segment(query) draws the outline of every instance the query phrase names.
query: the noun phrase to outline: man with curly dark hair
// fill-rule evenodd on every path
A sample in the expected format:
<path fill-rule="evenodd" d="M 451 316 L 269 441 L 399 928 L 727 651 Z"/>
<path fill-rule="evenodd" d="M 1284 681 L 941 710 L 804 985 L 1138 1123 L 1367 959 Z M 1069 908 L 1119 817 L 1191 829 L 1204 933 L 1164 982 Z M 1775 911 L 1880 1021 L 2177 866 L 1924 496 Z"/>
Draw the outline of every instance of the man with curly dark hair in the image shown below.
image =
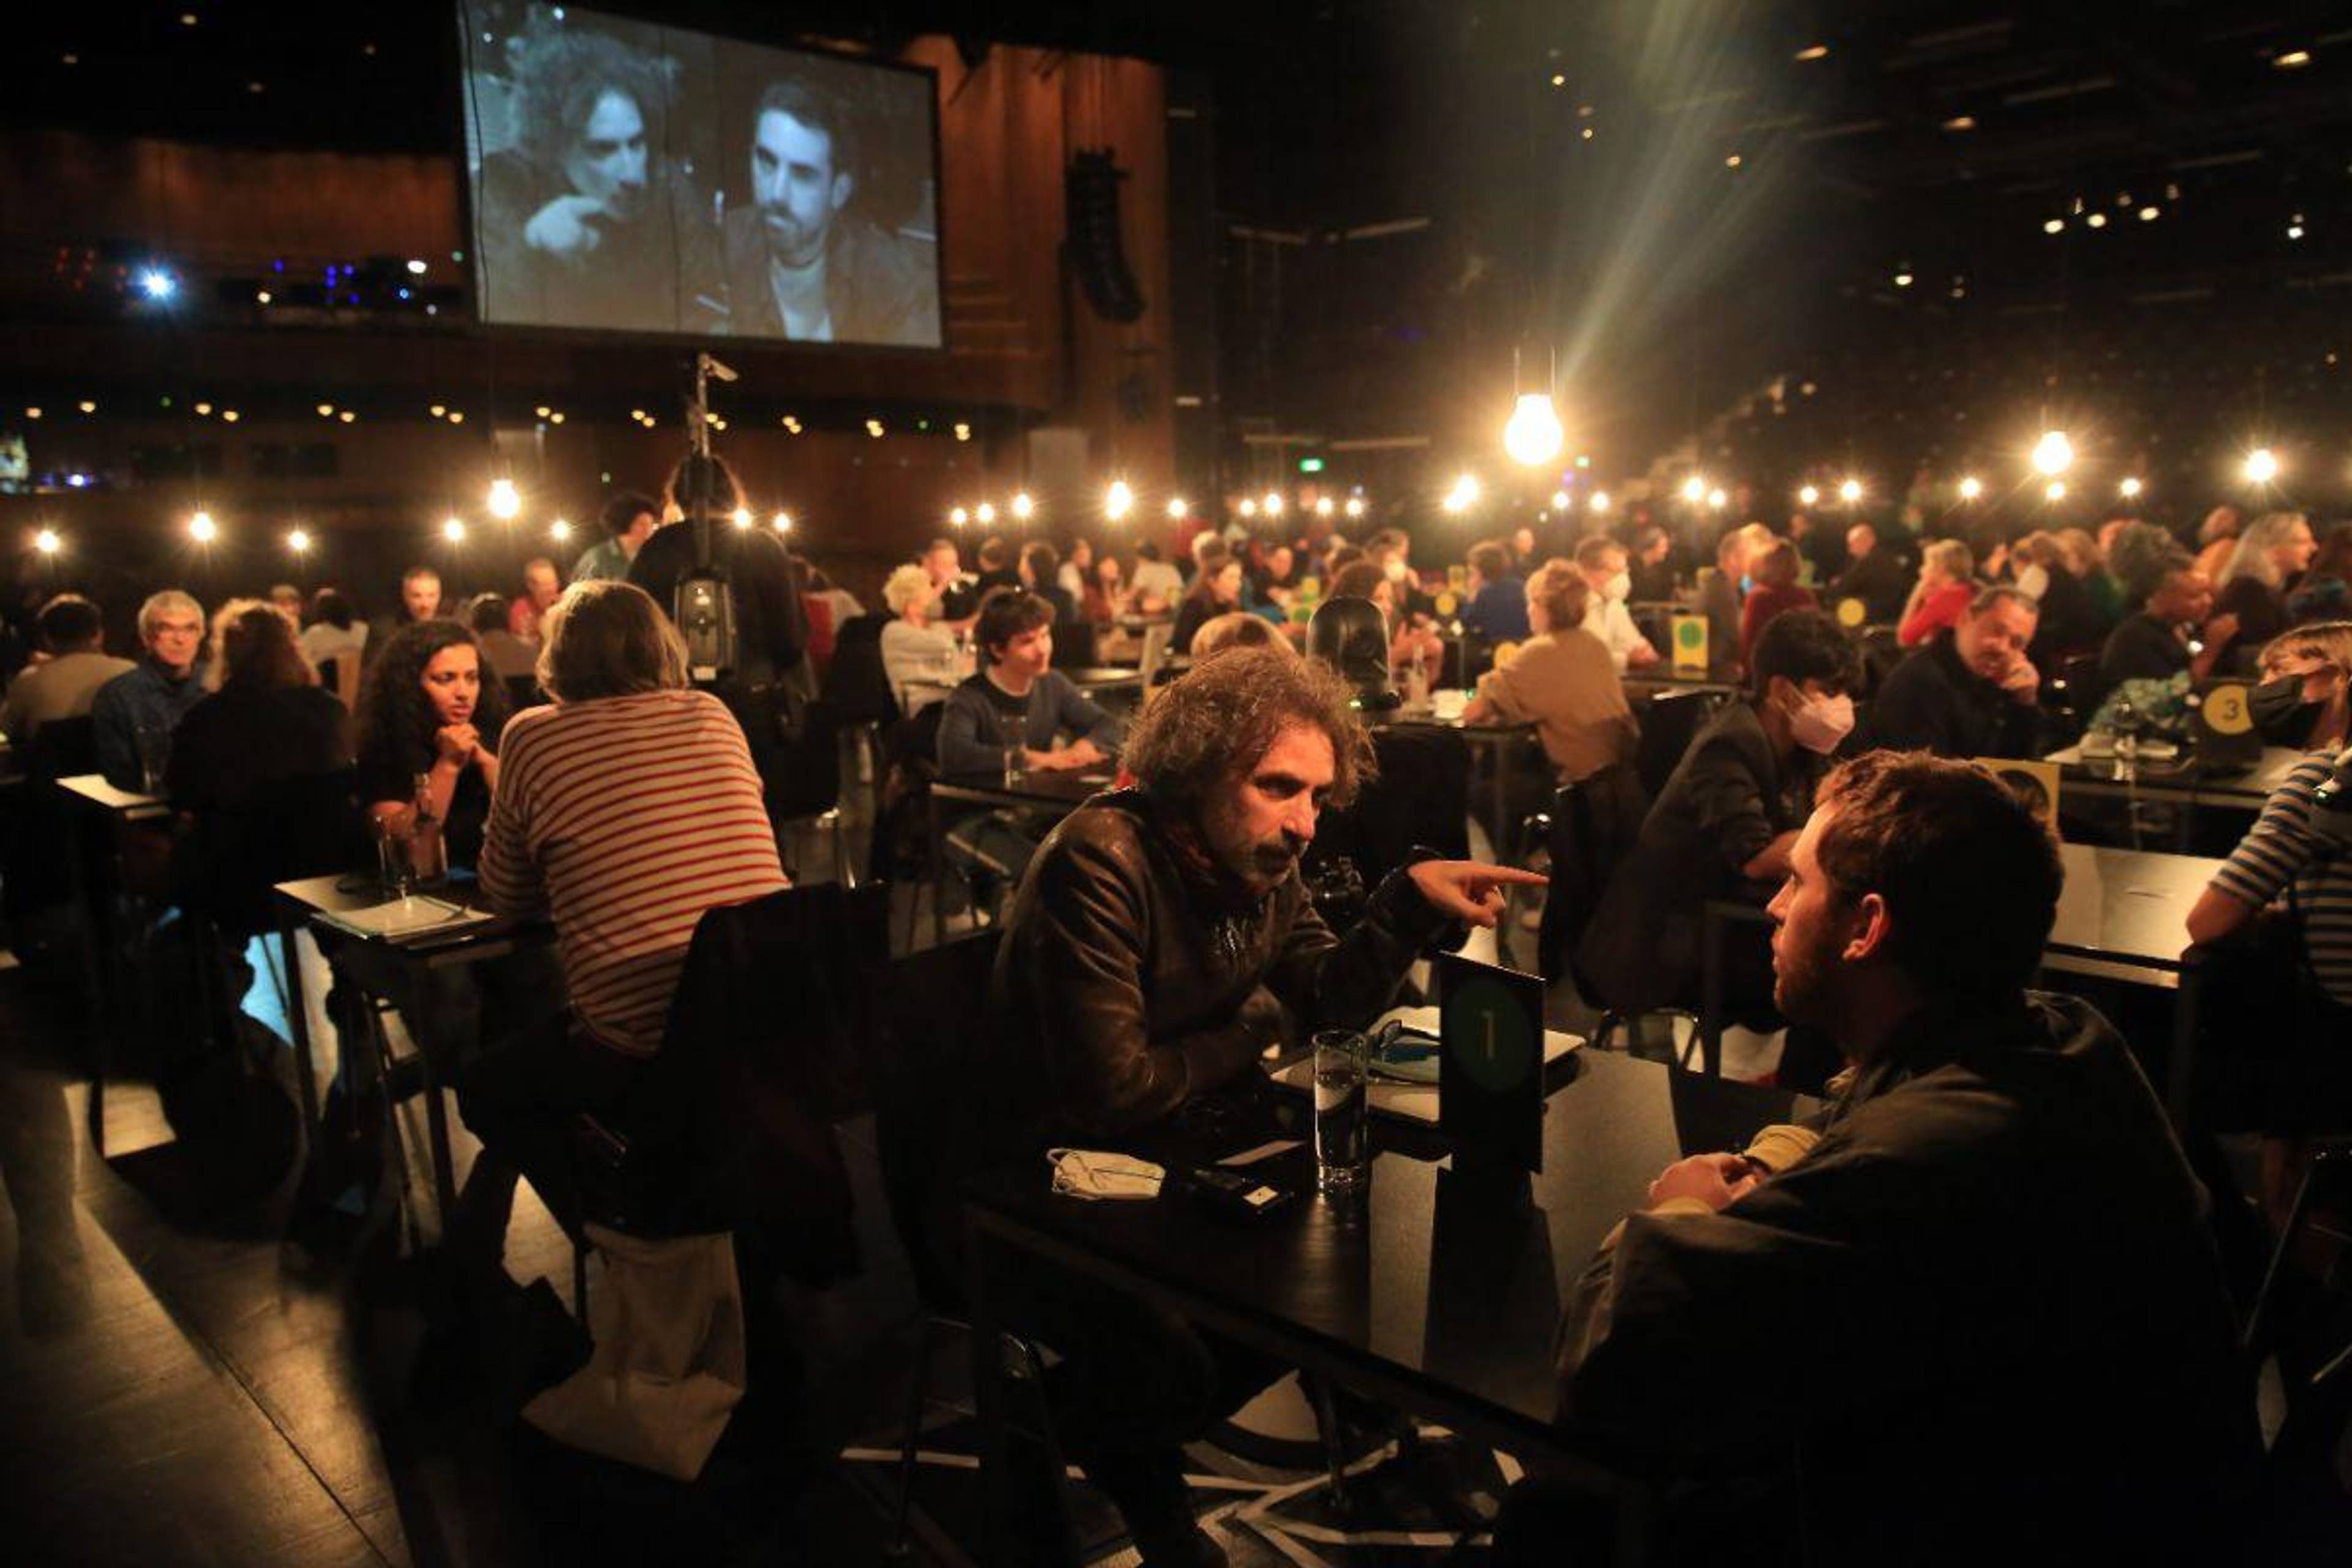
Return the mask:
<path fill-rule="evenodd" d="M 1507 882 L 1541 883 L 1536 874 L 1423 855 L 1382 883 L 1366 921 L 1343 937 L 1328 929 L 1310 903 L 1297 868 L 1324 808 L 1346 805 L 1370 772 L 1372 752 L 1346 684 L 1325 666 L 1276 648 L 1234 648 L 1204 662 L 1154 700 L 1131 731 L 1123 758 L 1135 787 L 1097 796 L 1066 818 L 1039 848 L 1005 921 L 980 1049 L 958 1101 L 971 1118 L 960 1144 L 967 1159 L 1031 1158 L 1054 1142 L 1129 1139 L 1202 1098 L 1244 1090 L 1262 1053 L 1287 1032 L 1366 1026 L 1388 1002 L 1417 954 L 1469 924 L 1495 925 Z M 1187 1510 L 1180 1446 L 1268 1382 L 1273 1369 L 1135 1300 L 1040 1269 L 1017 1289 L 1018 1311 L 1074 1366 L 1066 1430 L 1090 1477 L 1120 1506 L 1148 1564 L 1221 1562 Z"/>

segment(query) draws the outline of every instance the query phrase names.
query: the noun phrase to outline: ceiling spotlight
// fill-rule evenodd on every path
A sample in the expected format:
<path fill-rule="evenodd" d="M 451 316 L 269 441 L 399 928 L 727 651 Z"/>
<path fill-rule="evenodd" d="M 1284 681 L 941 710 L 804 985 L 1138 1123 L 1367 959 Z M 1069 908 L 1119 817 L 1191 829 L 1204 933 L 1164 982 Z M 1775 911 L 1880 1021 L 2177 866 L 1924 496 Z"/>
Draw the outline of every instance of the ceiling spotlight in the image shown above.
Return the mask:
<path fill-rule="evenodd" d="M 1817 486 L 1809 483 L 1801 487 L 1798 496 L 1801 504 L 1806 507 L 1811 507 L 1820 500 L 1821 493 Z"/>
<path fill-rule="evenodd" d="M 983 501 L 978 505 L 974 511 L 974 520 L 982 526 L 992 525 L 997 521 L 998 512 L 992 502 Z"/>
<path fill-rule="evenodd" d="M 192 514 L 188 527 L 189 534 L 194 541 L 201 544 L 208 543 L 216 539 L 218 531 L 215 521 L 207 511 L 200 510 Z"/>
<path fill-rule="evenodd" d="M 1350 497 L 1346 502 L 1343 508 L 1345 515 L 1352 519 L 1360 518 L 1366 514 L 1367 504 L 1361 497 Z"/>
<path fill-rule="evenodd" d="M 141 274 L 140 285 L 142 291 L 150 300 L 162 300 L 171 299 L 176 290 L 176 281 L 171 273 L 160 268 L 149 268 Z"/>
<path fill-rule="evenodd" d="M 1549 505 L 1551 510 L 1557 513 L 1567 511 L 1570 504 L 1570 497 L 1563 490 L 1556 490 L 1551 496 Z"/>
<path fill-rule="evenodd" d="M 1026 491 L 1016 492 L 1011 502 L 1011 510 L 1016 519 L 1026 521 L 1033 516 L 1035 507 L 1034 500 Z"/>
<path fill-rule="evenodd" d="M 1264 497 L 1261 503 L 1261 509 L 1265 515 L 1270 518 L 1280 516 L 1284 510 L 1284 499 L 1279 492 L 1269 490 Z"/>
<path fill-rule="evenodd" d="M 1801 48 L 1794 54 L 1794 59 L 1801 63 L 1815 61 L 1826 58 L 1830 51 L 1826 44 L 1814 44 Z"/>
<path fill-rule="evenodd" d="M 463 412 L 453 408 L 447 415 L 447 421 L 453 425 L 461 425 L 466 417 Z M 654 423 L 649 416 L 646 423 L 649 428 Z"/>
<path fill-rule="evenodd" d="M 2095 229 L 2104 228 L 2108 221 L 2105 213 L 2093 210 L 2084 219 L 2086 226 Z"/>
<path fill-rule="evenodd" d="M 321 403 L 316 406 L 316 413 L 321 417 L 331 417 L 335 412 L 334 406 L 330 403 Z"/>
<path fill-rule="evenodd" d="M 2248 481 L 2258 486 L 2268 485 L 2275 479 L 2282 467 L 2275 454 L 2269 447 L 2258 447 L 2250 452 L 2244 460 L 2243 472 Z"/>
<path fill-rule="evenodd" d="M 1532 467 L 1551 461 L 1559 454 L 1564 443 L 1564 432 L 1551 396 L 1547 393 L 1529 393 L 1519 395 L 1503 430 L 1503 445 L 1507 455 L 1523 466 Z"/>
<path fill-rule="evenodd" d="M 2142 492 L 2144 487 L 2141 479 L 2137 477 L 2127 477 L 2120 481 L 2118 488 L 2120 495 L 2126 500 L 2137 498 Z"/>
<path fill-rule="evenodd" d="M 79 411 L 85 416 L 93 415 L 97 411 L 98 405 L 94 400 L 80 400 L 77 405 Z"/>
<path fill-rule="evenodd" d="M 509 521 L 519 515 L 522 504 L 519 490 L 510 478 L 501 478 L 493 481 L 488 489 L 486 505 L 490 515 L 502 521 Z"/>
<path fill-rule="evenodd" d="M 1966 476 L 1960 479 L 1958 487 L 1958 494 L 1963 500 L 1973 501 L 1982 494 L 1982 482 L 1973 476 Z"/>
<path fill-rule="evenodd" d="M 35 544 L 37 551 L 46 555 L 54 555 L 61 549 L 61 538 L 53 529 L 43 528 L 36 534 Z"/>
<path fill-rule="evenodd" d="M 436 404 L 429 406 L 428 412 L 431 417 L 437 419 L 444 418 L 448 411 L 445 405 Z M 632 418 L 642 418 L 642 410 L 632 413 Z"/>
<path fill-rule="evenodd" d="M 2277 69 L 2295 69 L 2308 66 L 2312 61 L 2312 55 L 2307 49 L 2296 48 L 2281 52 L 2273 57 L 2273 63 Z"/>
<path fill-rule="evenodd" d="M 273 296 L 271 292 L 266 289 L 257 291 L 256 303 L 266 306 L 273 302 Z"/>
<path fill-rule="evenodd" d="M 1729 169 L 1737 170 L 1742 166 L 1743 161 L 1742 155 L 1735 153 L 1727 156 L 1725 160 L 1725 166 Z"/>
<path fill-rule="evenodd" d="M 426 262 L 420 258 L 409 258 L 405 264 L 406 270 L 411 274 L 416 276 L 423 276 L 428 269 Z"/>
<path fill-rule="evenodd" d="M 1447 512 L 1457 515 L 1465 511 L 1478 501 L 1482 488 L 1475 477 L 1465 472 L 1457 476 L 1441 504 Z"/>
<path fill-rule="evenodd" d="M 1328 518 L 1335 515 L 1337 508 L 1334 500 L 1328 496 L 1318 499 L 1314 506 L 1314 510 L 1318 516 Z"/>
<path fill-rule="evenodd" d="M 567 520 L 558 517 L 550 523 L 549 532 L 550 538 L 559 544 L 567 542 L 571 535 L 572 528 Z"/>
<path fill-rule="evenodd" d="M 43 417 L 43 411 L 40 406 L 26 406 L 26 416 L 28 420 L 37 421 Z M 209 413 L 208 405 L 199 405 L 198 409 L 199 413 Z"/>
<path fill-rule="evenodd" d="M 289 550 L 298 554 L 307 553 L 310 547 L 311 539 L 307 531 L 299 528 L 290 530 L 286 538 L 286 542 Z"/>
<path fill-rule="evenodd" d="M 558 410 L 551 413 L 548 416 L 549 423 L 555 426 L 560 426 L 564 423 L 566 416 L 562 411 Z"/>
<path fill-rule="evenodd" d="M 1124 479 L 1112 481 L 1106 492 L 1104 509 L 1107 519 L 1113 521 L 1120 521 L 1129 514 L 1135 505 L 1135 498 L 1131 488 Z"/>
<path fill-rule="evenodd" d="M 1714 510 L 1722 510 L 1727 503 L 1727 495 L 1724 489 L 1718 487 L 1710 490 L 1706 498 L 1708 506 Z"/>
<path fill-rule="evenodd" d="M 453 544 L 461 543 L 466 536 L 466 526 L 460 519 L 453 515 L 446 519 L 441 525 L 441 532 L 444 539 Z"/>
<path fill-rule="evenodd" d="M 1237 503 L 1236 510 L 1238 515 L 1244 519 L 1253 518 L 1257 514 L 1257 502 L 1252 498 L 1244 497 Z"/>
<path fill-rule="evenodd" d="M 1708 488 L 1704 479 L 1696 474 L 1685 479 L 1680 489 L 1682 500 L 1695 504 L 1704 499 Z"/>
<path fill-rule="evenodd" d="M 949 514 L 949 520 L 951 525 L 958 528 L 965 527 L 970 520 L 970 514 L 964 507 L 960 505 L 952 508 Z"/>
<path fill-rule="evenodd" d="M 969 423 L 959 421 L 952 426 L 954 438 L 960 442 L 969 442 L 971 437 L 971 428 Z"/>
<path fill-rule="evenodd" d="M 2035 470 L 2045 475 L 2055 476 L 2066 470 L 2074 460 L 2074 450 L 2065 432 L 2051 428 L 2042 434 L 2032 452 L 2031 462 Z"/>
<path fill-rule="evenodd" d="M 733 526 L 740 530 L 749 530 L 754 521 L 753 514 L 749 508 L 740 506 L 730 513 L 730 521 Z"/>
<path fill-rule="evenodd" d="M 788 433 L 795 435 L 802 433 L 803 426 L 796 416 L 787 415 L 782 418 L 782 426 Z"/>
<path fill-rule="evenodd" d="M 223 410 L 219 416 L 225 423 L 233 424 L 238 422 L 241 416 L 238 410 L 231 408 Z"/>
<path fill-rule="evenodd" d="M 535 417 L 543 420 L 549 417 L 551 411 L 548 405 L 539 405 L 534 408 Z"/>
<path fill-rule="evenodd" d="M 1977 122 L 1972 115 L 1961 114 L 1948 119 L 1942 122 L 1942 129 L 1949 132 L 1964 132 L 1977 129 Z"/>
<path fill-rule="evenodd" d="M 886 427 L 879 418 L 868 418 L 865 423 L 865 428 L 869 437 L 877 439 L 882 438 L 886 434 Z"/>
<path fill-rule="evenodd" d="M 1181 521 L 1188 515 L 1189 508 L 1187 501 L 1182 497 L 1173 497 L 1166 504 L 1165 511 L 1168 518 L 1172 521 Z"/>
<path fill-rule="evenodd" d="M 2067 492 L 2067 488 L 2063 480 L 2053 479 L 2045 487 L 2044 493 L 2046 500 L 2053 503 L 2063 500 Z"/>
<path fill-rule="evenodd" d="M 1850 505 L 1858 502 L 1864 495 L 1864 487 L 1858 479 L 1849 477 L 1842 482 L 1839 488 L 1840 499 Z"/>
<path fill-rule="evenodd" d="M 1610 510 L 1611 498 L 1606 491 L 1594 491 L 1588 503 L 1591 510 L 1595 513 L 1605 513 Z"/>
<path fill-rule="evenodd" d="M 793 526 L 793 521 L 788 511 L 779 510 L 772 517 L 771 525 L 773 531 L 780 534 L 788 533 Z"/>
<path fill-rule="evenodd" d="M 1914 275 L 1906 267 L 1896 271 L 1893 276 L 1892 281 L 1896 288 L 1909 288 L 1914 281 Z"/>
<path fill-rule="evenodd" d="M 337 416 L 339 422 L 346 424 L 355 423 L 356 416 L 354 411 L 348 409 L 340 410 Z"/>
<path fill-rule="evenodd" d="M 2285 228 L 2285 236 L 2290 241 L 2300 240 L 2305 232 L 2301 214 L 2296 214 Z"/>
<path fill-rule="evenodd" d="M 2152 205 L 2146 205 L 2138 208 L 2137 216 L 2142 222 L 2154 222 L 2161 216 L 2159 208 Z"/>
<path fill-rule="evenodd" d="M 2053 236 L 2062 233 L 2065 226 L 2062 218 L 2053 217 L 2044 221 L 2042 226 L 2044 233 Z"/>

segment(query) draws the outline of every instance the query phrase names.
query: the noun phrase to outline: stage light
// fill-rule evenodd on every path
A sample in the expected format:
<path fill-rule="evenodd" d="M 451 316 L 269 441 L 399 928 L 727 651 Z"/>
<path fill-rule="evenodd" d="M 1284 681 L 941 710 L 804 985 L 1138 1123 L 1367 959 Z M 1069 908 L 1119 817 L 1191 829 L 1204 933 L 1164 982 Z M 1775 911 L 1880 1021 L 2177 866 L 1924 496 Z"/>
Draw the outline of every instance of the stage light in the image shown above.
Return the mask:
<path fill-rule="evenodd" d="M 2053 477 L 2063 472 L 2072 465 L 2074 454 L 2070 441 L 2063 431 L 2053 429 L 2042 432 L 2031 454 L 2031 464 L 2037 472 Z"/>
<path fill-rule="evenodd" d="M 1610 509 L 1612 503 L 1610 495 L 1605 491 L 1595 491 L 1590 499 L 1589 503 L 1590 510 L 1596 514 L 1606 513 Z"/>
<path fill-rule="evenodd" d="M 2273 452 L 2268 447 L 2258 447 L 2250 452 L 2244 460 L 2243 472 L 2248 481 L 2258 486 L 2269 485 L 2276 479 L 2282 466 Z"/>
<path fill-rule="evenodd" d="M 2067 488 L 2063 480 L 2053 479 L 2045 487 L 2044 493 L 2046 500 L 2053 503 L 2063 500 L 2067 493 Z"/>
<path fill-rule="evenodd" d="M 1565 512 L 1570 505 L 1570 497 L 1563 490 L 1556 490 L 1551 497 L 1549 506 L 1553 512 Z"/>
<path fill-rule="evenodd" d="M 1521 394 L 1503 430 L 1503 445 L 1507 455 L 1523 466 L 1532 467 L 1549 462 L 1559 455 L 1564 444 L 1564 431 L 1550 395 L 1545 393 Z"/>
<path fill-rule="evenodd" d="M 751 527 L 754 520 L 752 512 L 747 507 L 739 507 L 730 513 L 730 521 L 733 526 L 740 530 L 747 530 Z"/>
<path fill-rule="evenodd" d="M 2062 232 L 2064 227 L 2063 219 L 2053 217 L 2044 221 L 2042 227 L 2044 233 L 2054 236 Z"/>
<path fill-rule="evenodd" d="M 1016 492 L 1011 502 L 1011 509 L 1015 518 L 1025 522 L 1033 516 L 1035 509 L 1035 502 L 1026 491 Z"/>
<path fill-rule="evenodd" d="M 2142 493 L 2143 483 L 2137 477 L 2126 477 L 2118 484 L 2119 494 L 2126 500 L 2136 499 Z"/>
<path fill-rule="evenodd" d="M 1859 502 L 1864 494 L 1864 487 L 1857 478 L 1848 478 L 1840 484 L 1839 492 L 1841 500 L 1850 505 Z"/>
<path fill-rule="evenodd" d="M 1238 503 L 1236 509 L 1237 514 L 1244 519 L 1254 518 L 1257 512 L 1257 504 L 1255 499 L 1244 497 Z"/>
<path fill-rule="evenodd" d="M 466 536 L 466 524 L 455 515 L 446 518 L 441 526 L 441 532 L 444 539 L 451 544 L 462 543 Z"/>
<path fill-rule="evenodd" d="M 1798 492 L 1798 496 L 1801 505 L 1810 508 L 1817 504 L 1821 497 L 1821 491 L 1817 486 L 1809 483 L 1801 487 Z"/>
<path fill-rule="evenodd" d="M 774 531 L 780 534 L 788 533 L 793 526 L 793 521 L 788 511 L 778 510 L 772 519 L 771 525 Z"/>
<path fill-rule="evenodd" d="M 490 515 L 502 521 L 509 521 L 520 514 L 522 503 L 518 489 L 510 478 L 500 478 L 492 482 L 488 489 L 486 505 Z"/>
<path fill-rule="evenodd" d="M 1134 492 L 1124 479 L 1113 481 L 1108 488 L 1105 498 L 1104 510 L 1107 519 L 1113 521 L 1123 520 L 1132 510 L 1135 501 Z"/>
<path fill-rule="evenodd" d="M 965 527 L 970 520 L 970 514 L 964 507 L 960 505 L 952 508 L 949 514 L 949 520 L 951 525 L 958 528 Z"/>
<path fill-rule="evenodd" d="M 193 513 L 187 528 L 191 538 L 200 544 L 209 543 L 216 539 L 218 531 L 216 523 L 209 512 L 200 510 Z"/>
<path fill-rule="evenodd" d="M 1972 476 L 1966 476 L 1959 480 L 1958 489 L 1960 498 L 1966 501 L 1973 501 L 1980 496 L 1982 489 L 1981 481 Z"/>
<path fill-rule="evenodd" d="M 549 535 L 551 540 L 560 544 L 568 541 L 572 531 L 567 520 L 558 517 L 551 521 L 549 528 Z"/>
<path fill-rule="evenodd" d="M 1706 498 L 1708 505 L 1714 510 L 1720 510 L 1724 509 L 1727 502 L 1727 491 L 1718 487 L 1710 490 Z"/>
<path fill-rule="evenodd" d="M 1172 521 L 1182 521 L 1189 513 L 1189 504 L 1182 497 L 1174 497 L 1168 501 L 1165 509 L 1166 516 Z"/>
<path fill-rule="evenodd" d="M 37 534 L 35 540 L 36 548 L 44 555 L 54 555 L 62 548 L 59 535 L 52 529 L 43 527 Z"/>
<path fill-rule="evenodd" d="M 1703 476 L 1694 475 L 1685 479 L 1679 491 L 1684 500 L 1695 504 L 1705 499 L 1708 488 Z"/>
<path fill-rule="evenodd" d="M 405 264 L 406 269 L 411 275 L 421 276 L 425 274 L 428 268 L 425 261 L 420 258 L 409 258 Z"/>
<path fill-rule="evenodd" d="M 141 273 L 140 285 L 143 292 L 151 300 L 163 300 L 172 298 L 176 291 L 177 282 L 169 272 L 159 268 L 151 268 Z"/>
<path fill-rule="evenodd" d="M 1345 504 L 1343 510 L 1346 516 L 1352 519 L 1361 518 L 1366 513 L 1367 504 L 1361 497 L 1350 497 Z"/>
<path fill-rule="evenodd" d="M 1264 497 L 1261 503 L 1261 509 L 1265 515 L 1270 518 L 1281 516 L 1284 510 L 1284 499 L 1279 492 L 1269 490 Z"/>
<path fill-rule="evenodd" d="M 299 555 L 307 553 L 310 547 L 311 540 L 307 531 L 299 528 L 295 528 L 288 533 L 286 541 L 289 549 Z"/>
<path fill-rule="evenodd" d="M 976 521 L 983 526 L 992 525 L 997 520 L 998 512 L 992 502 L 983 501 L 978 505 L 973 515 Z"/>
<path fill-rule="evenodd" d="M 79 489 L 87 488 L 89 482 L 89 476 L 85 472 L 77 471 L 68 474 L 66 481 L 68 488 Z"/>

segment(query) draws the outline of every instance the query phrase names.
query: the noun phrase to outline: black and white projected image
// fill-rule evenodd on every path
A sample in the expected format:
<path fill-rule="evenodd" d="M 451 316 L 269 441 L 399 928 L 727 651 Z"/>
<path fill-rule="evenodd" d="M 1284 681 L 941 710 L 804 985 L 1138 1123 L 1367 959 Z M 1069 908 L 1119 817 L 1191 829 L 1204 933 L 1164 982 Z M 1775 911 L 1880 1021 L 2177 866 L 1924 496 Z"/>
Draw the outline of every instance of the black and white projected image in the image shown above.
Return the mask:
<path fill-rule="evenodd" d="M 565 6 L 506 0 L 471 0 L 462 7 L 468 159 L 477 227 L 476 283 L 481 318 L 491 324 L 940 348 L 933 80 L 924 72 L 725 39 Z"/>

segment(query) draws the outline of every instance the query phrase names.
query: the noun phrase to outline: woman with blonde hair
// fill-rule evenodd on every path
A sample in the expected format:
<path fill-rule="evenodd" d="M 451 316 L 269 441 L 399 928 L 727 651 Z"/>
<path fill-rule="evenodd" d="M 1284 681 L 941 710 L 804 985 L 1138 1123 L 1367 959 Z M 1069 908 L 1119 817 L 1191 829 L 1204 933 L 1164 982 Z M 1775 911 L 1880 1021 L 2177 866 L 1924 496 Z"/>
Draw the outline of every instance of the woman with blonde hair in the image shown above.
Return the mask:
<path fill-rule="evenodd" d="M 898 567 L 884 583 L 884 601 L 893 618 L 882 629 L 879 647 L 887 680 L 902 713 L 910 714 L 918 708 L 940 699 L 971 672 L 971 660 L 953 630 L 934 623 L 941 605 L 941 593 L 922 565 L 909 564 Z"/>
<path fill-rule="evenodd" d="M 1955 538 L 1930 542 L 1923 552 L 1919 575 L 1898 627 L 1898 642 L 1905 647 L 1917 647 L 1932 639 L 1939 632 L 1956 625 L 1975 596 L 1974 556 L 1967 543 Z"/>
<path fill-rule="evenodd" d="M 2312 563 L 2318 546 L 2304 513 L 2282 511 L 2264 514 L 2244 530 L 2218 583 L 2217 610 L 2238 616 L 2242 648 L 2255 648 L 2286 629 L 2291 623 L 2285 595 Z"/>

